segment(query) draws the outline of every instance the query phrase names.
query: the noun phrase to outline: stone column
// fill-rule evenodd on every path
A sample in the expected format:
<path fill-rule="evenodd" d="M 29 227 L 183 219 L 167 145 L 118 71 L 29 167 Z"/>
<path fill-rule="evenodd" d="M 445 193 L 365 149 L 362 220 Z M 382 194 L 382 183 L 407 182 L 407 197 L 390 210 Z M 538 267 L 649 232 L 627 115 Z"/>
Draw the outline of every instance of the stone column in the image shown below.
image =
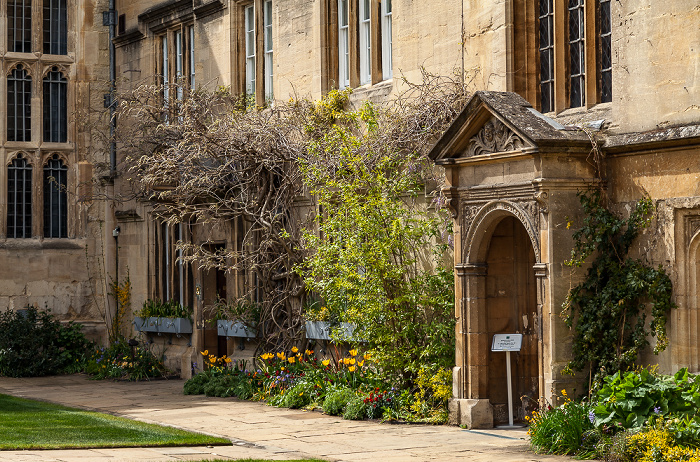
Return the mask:
<path fill-rule="evenodd" d="M 485 302 L 485 288 L 486 264 L 459 264 L 454 266 L 456 271 L 457 290 L 456 356 L 456 365 L 453 372 L 453 399 L 449 402 L 450 423 L 466 426 L 468 428 L 493 428 L 493 411 L 489 400 L 485 398 L 488 384 L 488 355 L 489 341 L 486 329 Z"/>
<path fill-rule="evenodd" d="M 538 342 L 538 366 L 539 380 L 538 401 L 541 409 L 545 403 L 544 391 L 545 387 L 544 374 L 544 343 L 543 314 L 546 297 L 546 281 L 548 276 L 547 263 L 536 263 L 533 268 L 535 272 L 536 284 L 536 310 L 537 315 L 535 321 L 536 325 L 534 327 L 537 334 Z"/>

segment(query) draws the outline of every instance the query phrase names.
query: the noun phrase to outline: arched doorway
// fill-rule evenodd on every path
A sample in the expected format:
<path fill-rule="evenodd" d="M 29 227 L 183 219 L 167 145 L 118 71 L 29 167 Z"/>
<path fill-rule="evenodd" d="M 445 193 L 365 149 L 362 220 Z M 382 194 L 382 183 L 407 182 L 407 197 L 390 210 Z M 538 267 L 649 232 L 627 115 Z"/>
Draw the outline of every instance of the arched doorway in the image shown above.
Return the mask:
<path fill-rule="evenodd" d="M 523 340 L 521 352 L 511 353 L 511 364 L 514 416 L 515 421 L 522 421 L 527 413 L 536 407 L 539 394 L 539 362 L 538 347 L 537 290 L 534 266 L 536 259 L 532 243 L 526 229 L 518 219 L 510 215 L 502 218 L 496 223 L 488 243 L 488 249 L 485 256 L 486 271 L 485 286 L 485 313 L 486 329 L 489 340 L 497 333 L 523 333 Z M 508 422 L 506 368 L 505 352 L 491 352 L 489 347 L 487 397 L 493 406 L 495 424 Z"/>

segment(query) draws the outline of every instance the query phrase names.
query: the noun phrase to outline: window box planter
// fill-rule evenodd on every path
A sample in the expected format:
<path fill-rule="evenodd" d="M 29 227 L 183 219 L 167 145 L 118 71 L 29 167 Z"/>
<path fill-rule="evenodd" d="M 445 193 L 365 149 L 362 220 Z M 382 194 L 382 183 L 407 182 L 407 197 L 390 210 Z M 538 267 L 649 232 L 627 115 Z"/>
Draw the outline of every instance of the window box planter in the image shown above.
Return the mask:
<path fill-rule="evenodd" d="M 308 339 L 325 340 L 331 340 L 331 330 L 338 330 L 341 332 L 342 336 L 348 339 L 352 339 L 353 333 L 355 329 L 355 325 L 347 322 L 341 322 L 339 325 L 332 327 L 329 321 L 305 321 L 306 336 Z"/>
<path fill-rule="evenodd" d="M 158 332 L 161 333 L 188 334 L 192 334 L 192 324 L 190 320 L 185 318 L 158 318 Z"/>
<path fill-rule="evenodd" d="M 243 323 L 237 321 L 217 320 L 217 331 L 219 336 L 231 337 L 254 338 L 256 337 L 256 329 L 249 327 Z"/>
<path fill-rule="evenodd" d="M 153 317 L 144 318 L 136 317 L 134 319 L 134 324 L 136 331 L 143 332 L 165 333 L 182 334 L 192 334 L 192 324 L 190 320 L 186 318 L 175 318 Z"/>

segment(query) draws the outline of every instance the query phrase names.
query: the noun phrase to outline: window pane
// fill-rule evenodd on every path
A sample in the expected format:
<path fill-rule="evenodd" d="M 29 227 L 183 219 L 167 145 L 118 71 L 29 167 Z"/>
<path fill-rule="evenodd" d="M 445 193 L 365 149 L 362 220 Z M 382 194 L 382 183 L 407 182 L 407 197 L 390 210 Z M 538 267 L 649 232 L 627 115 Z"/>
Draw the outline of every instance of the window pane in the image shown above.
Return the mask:
<path fill-rule="evenodd" d="M 43 83 L 43 125 L 44 141 L 51 142 L 67 142 L 67 81 L 55 67 L 54 70 L 48 73 Z"/>
<path fill-rule="evenodd" d="M 584 9 L 583 0 L 569 0 L 569 43 L 570 93 L 570 107 L 582 107 L 585 103 L 585 64 L 584 19 Z"/>
<path fill-rule="evenodd" d="M 50 160 L 49 160 L 44 168 L 44 237 L 57 238 L 63 238 L 67 237 L 67 209 L 66 205 L 67 193 L 66 189 L 67 183 L 67 168 L 56 155 Z"/>
<path fill-rule="evenodd" d="M 67 15 L 66 0 L 44 0 L 43 23 L 43 40 L 44 44 L 43 49 L 44 53 L 49 54 L 67 54 Z"/>
<path fill-rule="evenodd" d="M 608 102 L 612 101 L 612 60 L 611 37 L 612 22 L 610 10 L 611 4 L 610 0 L 601 0 L 599 9 L 600 13 L 600 93 L 600 98 L 601 102 Z"/>
<path fill-rule="evenodd" d="M 29 53 L 31 49 L 31 0 L 8 0 L 7 6 L 8 28 L 8 47 L 9 51 Z"/>
<path fill-rule="evenodd" d="M 7 82 L 7 102 L 8 111 L 7 115 L 8 127 L 7 137 L 9 141 L 31 141 L 31 78 L 20 64 L 9 74 Z"/>
<path fill-rule="evenodd" d="M 8 205 L 7 209 L 8 213 L 7 218 L 7 236 L 10 238 L 27 238 L 31 237 L 31 168 L 20 153 L 8 167 L 8 192 L 7 199 Z"/>
<path fill-rule="evenodd" d="M 553 50 L 554 45 L 553 36 L 553 0 L 540 0 L 539 33 L 539 48 L 540 70 L 539 80 L 540 86 L 540 109 L 542 113 L 550 112 L 554 109 L 553 106 L 554 71 Z"/>

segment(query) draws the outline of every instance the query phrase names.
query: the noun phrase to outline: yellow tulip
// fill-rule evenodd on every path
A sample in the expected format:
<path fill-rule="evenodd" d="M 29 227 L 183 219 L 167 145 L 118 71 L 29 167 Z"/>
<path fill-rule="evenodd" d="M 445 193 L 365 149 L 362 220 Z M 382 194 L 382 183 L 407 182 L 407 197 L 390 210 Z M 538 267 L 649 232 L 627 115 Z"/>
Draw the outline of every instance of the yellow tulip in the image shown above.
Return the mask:
<path fill-rule="evenodd" d="M 351 366 L 347 369 L 351 372 L 354 372 L 356 368 L 354 367 L 356 366 Z"/>
<path fill-rule="evenodd" d="M 209 358 L 211 363 L 213 364 L 217 362 L 215 361 L 217 361 L 215 357 L 211 357 Z"/>
<path fill-rule="evenodd" d="M 349 354 L 354 357 L 355 356 L 356 356 L 358 352 L 357 349 L 353 349 L 349 351 Z"/>
<path fill-rule="evenodd" d="M 365 361 L 366 360 L 370 359 L 371 356 L 370 353 L 365 353 L 363 357 L 364 357 Z"/>
<path fill-rule="evenodd" d="M 356 361 L 355 358 L 351 358 L 349 361 L 350 364 L 353 365 L 354 365 Z"/>
<path fill-rule="evenodd" d="M 294 363 L 296 359 L 296 358 L 292 356 L 293 357 L 289 357 L 288 359 L 289 363 Z"/>
<path fill-rule="evenodd" d="M 309 356 L 313 355 L 314 351 L 312 350 L 307 350 L 309 349 L 305 350 L 306 355 Z"/>
<path fill-rule="evenodd" d="M 232 359 L 230 358 L 225 358 L 225 360 L 227 363 L 231 363 L 232 361 Z"/>
<path fill-rule="evenodd" d="M 291 351 L 294 353 L 296 353 L 300 350 L 295 346 L 293 347 L 292 347 Z"/>
<path fill-rule="evenodd" d="M 330 361 L 328 358 L 327 360 L 323 360 L 322 363 L 323 366 L 328 366 L 330 362 Z"/>
<path fill-rule="evenodd" d="M 208 356 L 209 353 L 208 350 L 204 350 L 203 352 L 199 352 L 204 356 Z"/>
<path fill-rule="evenodd" d="M 277 352 L 277 356 L 280 360 L 284 360 L 285 358 L 285 354 L 283 352 L 279 352 L 278 354 Z"/>
<path fill-rule="evenodd" d="M 364 361 L 358 361 L 358 363 L 357 363 L 359 367 L 362 367 L 364 365 Z"/>

